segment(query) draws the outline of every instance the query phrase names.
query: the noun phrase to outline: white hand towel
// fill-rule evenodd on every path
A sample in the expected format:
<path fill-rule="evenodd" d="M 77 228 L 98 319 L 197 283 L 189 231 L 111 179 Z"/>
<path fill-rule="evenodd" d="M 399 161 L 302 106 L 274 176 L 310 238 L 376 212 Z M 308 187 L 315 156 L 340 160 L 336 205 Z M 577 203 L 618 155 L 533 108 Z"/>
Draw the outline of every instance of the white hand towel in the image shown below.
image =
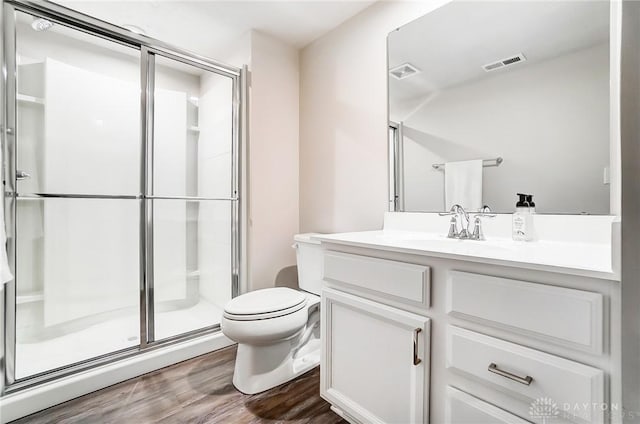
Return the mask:
<path fill-rule="evenodd" d="M 445 210 L 449 210 L 453 205 L 458 204 L 468 211 L 477 211 L 483 206 L 482 195 L 482 180 L 483 160 L 471 160 L 465 161 L 449 162 L 445 163 Z"/>

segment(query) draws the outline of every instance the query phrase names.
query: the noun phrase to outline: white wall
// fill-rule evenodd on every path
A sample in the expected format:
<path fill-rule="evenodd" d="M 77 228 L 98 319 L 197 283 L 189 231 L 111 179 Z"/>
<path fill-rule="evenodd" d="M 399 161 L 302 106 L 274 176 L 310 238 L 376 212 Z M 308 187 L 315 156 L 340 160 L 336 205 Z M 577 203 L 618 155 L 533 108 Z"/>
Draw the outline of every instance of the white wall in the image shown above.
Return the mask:
<path fill-rule="evenodd" d="M 284 268 L 295 265 L 295 254 L 292 248 L 293 238 L 299 229 L 298 195 L 299 191 L 298 150 L 299 129 L 298 122 L 299 98 L 299 61 L 297 49 L 257 31 L 252 31 L 251 35 L 249 136 L 248 155 L 248 201 L 248 220 L 249 290 L 274 286 L 277 273 Z"/>
<path fill-rule="evenodd" d="M 389 32 L 445 3 L 445 0 L 433 0 L 420 2 L 378 2 L 304 48 L 300 60 L 300 231 L 334 232 L 379 229 L 382 225 L 383 213 L 388 208 L 387 151 L 387 74 L 386 39 Z"/>
<path fill-rule="evenodd" d="M 620 108 L 621 152 L 622 164 L 621 168 L 622 182 L 621 201 L 622 221 L 621 225 L 622 305 L 622 374 L 623 406 L 626 411 L 634 412 L 637 419 L 640 408 L 640 368 L 638 362 L 640 355 L 640 311 L 638 307 L 640 296 L 640 262 L 637 255 L 640 250 L 640 220 L 640 166 L 640 127 L 638 117 L 640 113 L 640 52 L 637 47 L 640 37 L 640 2 L 623 2 L 616 7 L 621 7 L 621 64 L 620 90 L 621 96 Z M 625 423 L 636 422 L 631 415 L 624 419 Z"/>
<path fill-rule="evenodd" d="M 603 183 L 603 169 L 609 166 L 609 49 L 608 42 L 536 64 L 523 63 L 505 71 L 499 71 L 485 78 L 438 92 L 404 120 L 404 204 L 407 211 L 444 211 L 444 171 L 433 169 L 432 164 L 452 161 L 504 157 L 504 162 L 498 167 L 483 168 L 483 202 L 500 212 L 511 212 L 514 208 L 517 192 L 535 194 L 537 212 L 609 214 L 609 186 Z"/>
<path fill-rule="evenodd" d="M 241 194 L 247 226 L 243 237 L 246 251 L 243 260 L 246 274 L 242 285 L 247 291 L 274 286 L 279 272 L 285 268 L 295 265 L 295 252 L 291 247 L 294 235 L 299 232 L 299 174 L 298 169 L 299 123 L 299 57 L 297 49 L 258 31 L 250 31 L 227 48 L 229 52 L 216 59 L 237 67 L 247 64 L 249 69 L 248 106 L 248 128 L 241 154 L 242 169 Z"/>

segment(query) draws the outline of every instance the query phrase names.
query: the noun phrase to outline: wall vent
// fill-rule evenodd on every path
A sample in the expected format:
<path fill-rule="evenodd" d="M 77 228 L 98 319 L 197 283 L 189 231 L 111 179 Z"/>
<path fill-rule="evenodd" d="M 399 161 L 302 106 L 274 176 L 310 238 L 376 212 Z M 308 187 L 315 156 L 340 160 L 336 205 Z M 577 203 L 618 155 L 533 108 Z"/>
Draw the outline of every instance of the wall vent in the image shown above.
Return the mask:
<path fill-rule="evenodd" d="M 490 72 L 502 68 L 522 62 L 526 61 L 526 57 L 521 53 L 498 61 L 483 65 L 482 66 L 485 72 Z"/>
<path fill-rule="evenodd" d="M 397 79 L 401 80 L 417 74 L 421 71 L 409 63 L 406 63 L 401 65 L 394 68 L 390 69 L 390 75 Z"/>

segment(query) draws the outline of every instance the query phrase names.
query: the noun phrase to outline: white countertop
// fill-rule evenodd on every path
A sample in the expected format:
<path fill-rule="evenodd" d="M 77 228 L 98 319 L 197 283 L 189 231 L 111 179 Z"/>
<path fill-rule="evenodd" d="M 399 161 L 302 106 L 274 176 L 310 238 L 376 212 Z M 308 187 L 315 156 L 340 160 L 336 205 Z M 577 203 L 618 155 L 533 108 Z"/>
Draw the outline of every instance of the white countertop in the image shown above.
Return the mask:
<path fill-rule="evenodd" d="M 619 280 L 617 273 L 613 270 L 611 244 L 582 242 L 550 241 L 517 242 L 506 238 L 489 238 L 483 241 L 447 239 L 445 235 L 414 231 L 381 230 L 320 235 L 312 237 L 320 242 L 351 246 L 461 260 L 576 275 L 612 280 Z"/>

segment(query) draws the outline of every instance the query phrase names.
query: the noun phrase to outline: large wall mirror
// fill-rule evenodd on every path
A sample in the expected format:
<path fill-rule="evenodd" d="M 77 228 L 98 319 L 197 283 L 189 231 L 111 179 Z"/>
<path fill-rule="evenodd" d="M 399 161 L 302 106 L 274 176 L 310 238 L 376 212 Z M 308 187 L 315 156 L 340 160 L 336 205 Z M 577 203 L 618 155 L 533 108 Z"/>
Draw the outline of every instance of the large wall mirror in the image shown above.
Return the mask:
<path fill-rule="evenodd" d="M 392 211 L 443 211 L 449 208 L 461 191 L 469 210 L 487 204 L 496 212 L 513 212 L 518 193 L 534 194 L 537 212 L 564 214 L 609 214 L 611 177 L 610 150 L 610 4 L 606 1 L 577 2 L 573 1 L 461 2 L 454 1 L 392 32 L 388 37 L 390 177 Z"/>

